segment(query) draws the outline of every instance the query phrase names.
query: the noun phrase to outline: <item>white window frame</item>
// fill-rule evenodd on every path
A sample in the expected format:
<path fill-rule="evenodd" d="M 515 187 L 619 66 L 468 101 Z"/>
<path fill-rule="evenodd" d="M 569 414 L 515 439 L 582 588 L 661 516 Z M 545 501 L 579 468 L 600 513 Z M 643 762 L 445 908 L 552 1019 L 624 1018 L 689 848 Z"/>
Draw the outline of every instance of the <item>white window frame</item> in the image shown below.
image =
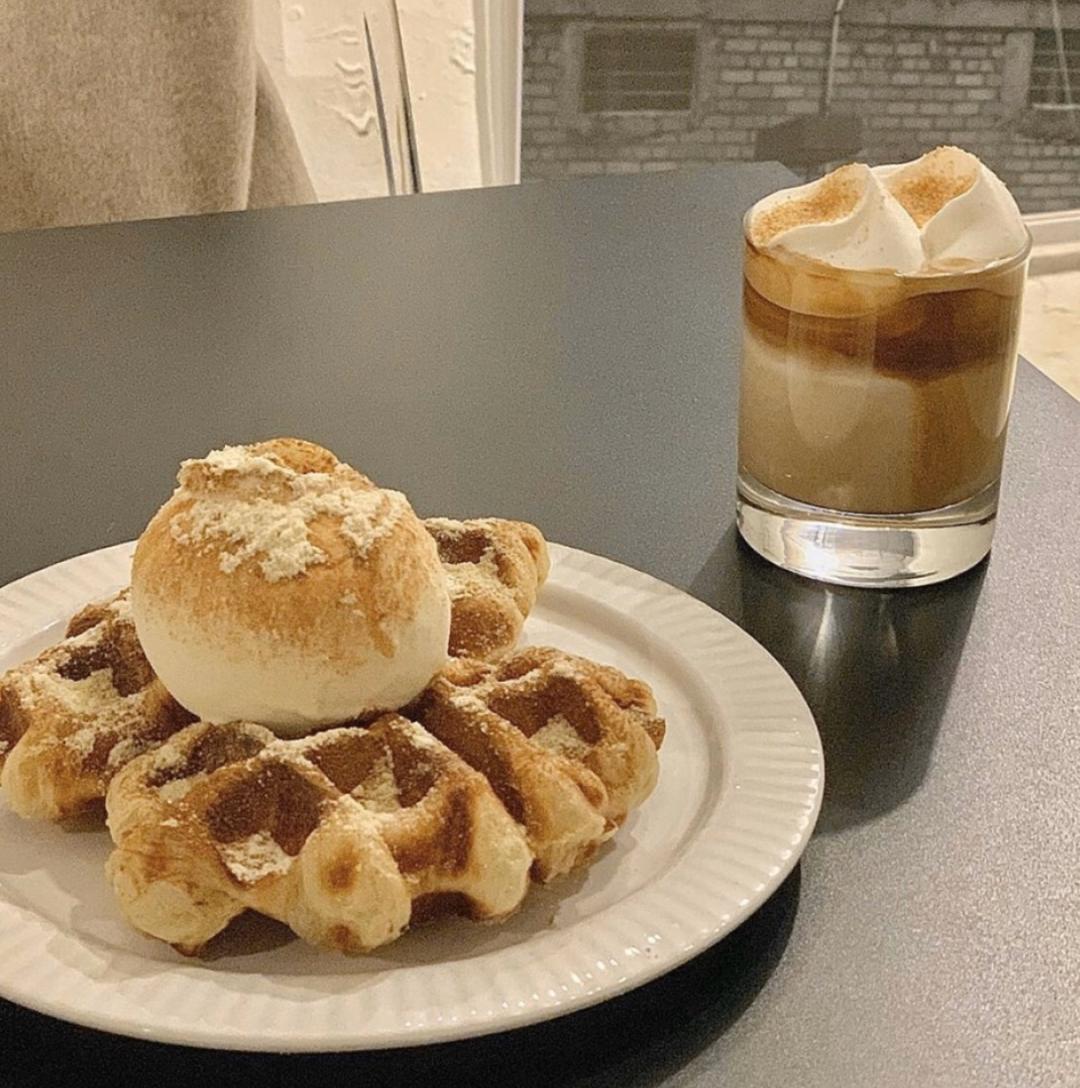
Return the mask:
<path fill-rule="evenodd" d="M 1023 217 L 1034 239 L 1029 269 L 1032 276 L 1058 272 L 1080 270 L 1080 209 L 1034 214 Z"/>

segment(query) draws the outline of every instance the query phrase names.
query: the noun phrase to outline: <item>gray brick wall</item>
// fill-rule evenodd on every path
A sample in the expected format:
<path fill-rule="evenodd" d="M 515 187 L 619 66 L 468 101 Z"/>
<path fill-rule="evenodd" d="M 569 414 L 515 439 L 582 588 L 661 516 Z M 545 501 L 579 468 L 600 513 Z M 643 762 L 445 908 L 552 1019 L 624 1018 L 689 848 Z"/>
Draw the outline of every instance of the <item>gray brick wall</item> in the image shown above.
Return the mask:
<path fill-rule="evenodd" d="M 683 165 L 752 159 L 757 130 L 818 109 L 828 48 L 828 23 L 754 22 L 719 19 L 655 21 L 650 25 L 700 28 L 695 107 L 686 114 L 584 115 L 577 109 L 581 34 L 590 21 L 565 16 L 530 16 L 527 7 L 523 117 L 523 174 L 527 178 L 664 170 Z M 940 143 L 956 143 L 976 153 L 1000 174 L 1026 212 L 1080 207 L 1080 138 L 1072 117 L 1027 109 L 1026 94 L 1032 32 L 1015 28 L 920 27 L 884 24 L 843 26 L 836 63 L 834 109 L 857 111 L 864 119 L 865 146 L 861 157 L 871 163 L 908 159 Z"/>

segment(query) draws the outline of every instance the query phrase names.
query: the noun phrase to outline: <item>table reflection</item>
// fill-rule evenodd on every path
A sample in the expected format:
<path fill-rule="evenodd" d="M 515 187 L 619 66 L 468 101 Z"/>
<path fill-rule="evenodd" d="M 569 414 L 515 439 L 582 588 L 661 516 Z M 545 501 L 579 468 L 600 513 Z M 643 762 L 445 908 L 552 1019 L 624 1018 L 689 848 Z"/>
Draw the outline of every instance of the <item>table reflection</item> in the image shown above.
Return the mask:
<path fill-rule="evenodd" d="M 732 526 L 690 588 L 692 592 L 735 619 L 782 663 L 804 694 L 816 718 L 826 755 L 826 788 L 818 830 L 825 833 L 868 821 L 899 806 L 917 790 L 926 773 L 985 571 L 985 563 L 951 581 L 927 588 L 882 591 L 831 586 L 793 575 L 761 559 L 738 539 Z"/>

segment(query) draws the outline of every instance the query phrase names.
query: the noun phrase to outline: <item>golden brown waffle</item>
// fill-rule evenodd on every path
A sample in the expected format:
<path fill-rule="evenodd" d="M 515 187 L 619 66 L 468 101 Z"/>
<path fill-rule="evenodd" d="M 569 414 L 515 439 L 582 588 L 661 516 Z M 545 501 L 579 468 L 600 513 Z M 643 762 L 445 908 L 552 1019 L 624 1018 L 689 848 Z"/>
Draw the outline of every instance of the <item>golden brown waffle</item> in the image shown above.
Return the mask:
<path fill-rule="evenodd" d="M 496 920 L 517 909 L 530 876 L 545 882 L 587 861 L 656 784 L 658 747 L 665 733 L 648 687 L 614 670 L 552 649 L 530 648 L 495 665 L 465 660 L 453 661 L 405 716 L 385 714 L 368 727 L 341 727 L 298 740 L 281 740 L 258 725 L 196 723 L 127 766 L 114 779 L 107 796 L 109 825 L 116 847 L 107 868 L 124 912 L 136 928 L 194 952 L 247 907 L 282 920 L 313 944 L 358 954 L 396 938 L 410 922 L 449 912 Z"/>
<path fill-rule="evenodd" d="M 524 826 L 534 857 L 533 875 L 544 882 L 585 862 L 654 788 L 658 772 L 657 754 L 665 729 L 648 686 L 615 670 L 551 648 L 527 648 L 494 665 L 468 660 L 453 661 L 433 682 L 414 707 L 404 711 L 484 774 L 511 815 Z"/>
<path fill-rule="evenodd" d="M 125 915 L 138 928 L 192 954 L 248 907 L 283 921 L 310 943 L 352 954 L 364 952 L 396 938 L 412 920 L 453 912 L 484 920 L 504 917 L 518 907 L 527 889 L 531 856 L 524 834 L 480 775 L 417 725 L 397 715 L 384 715 L 366 728 L 338 728 L 298 740 L 280 740 L 261 726 L 195 724 L 124 768 L 113 781 L 107 799 L 109 827 L 116 846 L 106 868 Z"/>
<path fill-rule="evenodd" d="M 441 560 L 447 573 L 452 603 L 452 613 L 449 649 L 451 656 L 493 660 L 513 649 L 548 573 L 550 565 L 546 543 L 538 529 L 527 523 L 492 518 L 463 520 L 428 518 L 424 524 L 436 542 Z"/>
<path fill-rule="evenodd" d="M 109 601 L 88 605 L 70 620 L 64 640 L 0 677 L 0 782 L 11 808 L 21 816 L 58 820 L 74 817 L 99 804 L 111 778 L 128 760 L 156 745 L 194 719 L 176 703 L 155 676 L 138 645 L 126 589 Z"/>

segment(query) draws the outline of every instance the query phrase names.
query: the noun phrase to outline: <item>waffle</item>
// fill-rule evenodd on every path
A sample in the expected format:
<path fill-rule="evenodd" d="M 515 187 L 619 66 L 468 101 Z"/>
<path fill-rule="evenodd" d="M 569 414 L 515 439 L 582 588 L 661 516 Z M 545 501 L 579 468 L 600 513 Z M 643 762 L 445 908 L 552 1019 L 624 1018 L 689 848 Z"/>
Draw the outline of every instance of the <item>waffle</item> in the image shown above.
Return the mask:
<path fill-rule="evenodd" d="M 0 782 L 12 808 L 23 817 L 65 820 L 100 805 L 111 776 L 130 759 L 195 719 L 171 697 L 155 676 L 138 643 L 126 589 L 108 601 L 89 605 L 70 620 L 64 641 L 0 677 Z M 432 518 L 425 523 L 435 539 L 453 590 L 451 652 L 487 658 L 507 652 L 514 644 L 548 570 L 546 546 L 540 532 L 526 523 L 487 519 L 462 522 Z"/>
<path fill-rule="evenodd" d="M 529 648 L 495 665 L 465 659 L 450 663 L 415 705 L 364 727 L 343 727 L 296 740 L 280 740 L 259 725 L 196 723 L 122 769 L 108 790 L 108 821 L 116 848 L 106 868 L 124 912 L 134 926 L 191 954 L 248 907 L 283 921 L 310 943 L 358 954 L 395 939 L 409 923 L 452 912 L 483 920 L 503 918 L 519 906 L 530 877 L 545 882 L 585 863 L 654 787 L 663 728 L 647 686 L 616 671 L 552 649 Z"/>
<path fill-rule="evenodd" d="M 423 523 L 434 539 L 448 577 L 452 606 L 450 655 L 491 661 L 512 650 L 550 569 L 546 543 L 538 529 L 527 523 L 492 518 L 464 520 L 429 518 Z"/>
<path fill-rule="evenodd" d="M 116 776 L 107 794 L 108 822 L 116 846 L 106 870 L 126 917 L 139 929 L 191 954 L 249 907 L 284 922 L 309 943 L 351 954 L 362 953 L 396 938 L 410 922 L 454 912 L 478 919 L 500 919 L 517 909 L 527 889 L 531 855 L 523 831 L 501 805 L 484 778 L 419 726 L 396 715 L 384 715 L 366 728 L 338 728 L 297 740 L 280 740 L 261 726 L 243 723 L 221 726 L 197 722 L 157 749 L 134 760 Z"/>
<path fill-rule="evenodd" d="M 465 660 L 449 663 L 412 708 L 404 711 L 486 777 L 509 813 L 524 827 L 534 858 L 532 873 L 540 882 L 549 880 L 584 863 L 652 791 L 658 774 L 657 752 L 666 730 L 648 686 L 615 670 L 551 648 L 529 647 L 494 664 Z"/>
<path fill-rule="evenodd" d="M 159 743 L 193 720 L 157 680 L 137 642 L 126 589 L 107 602 L 89 605 L 70 619 L 64 640 L 0 677 L 0 782 L 11 808 L 24 818 L 67 819 L 99 806 L 112 775 L 130 759 Z"/>

